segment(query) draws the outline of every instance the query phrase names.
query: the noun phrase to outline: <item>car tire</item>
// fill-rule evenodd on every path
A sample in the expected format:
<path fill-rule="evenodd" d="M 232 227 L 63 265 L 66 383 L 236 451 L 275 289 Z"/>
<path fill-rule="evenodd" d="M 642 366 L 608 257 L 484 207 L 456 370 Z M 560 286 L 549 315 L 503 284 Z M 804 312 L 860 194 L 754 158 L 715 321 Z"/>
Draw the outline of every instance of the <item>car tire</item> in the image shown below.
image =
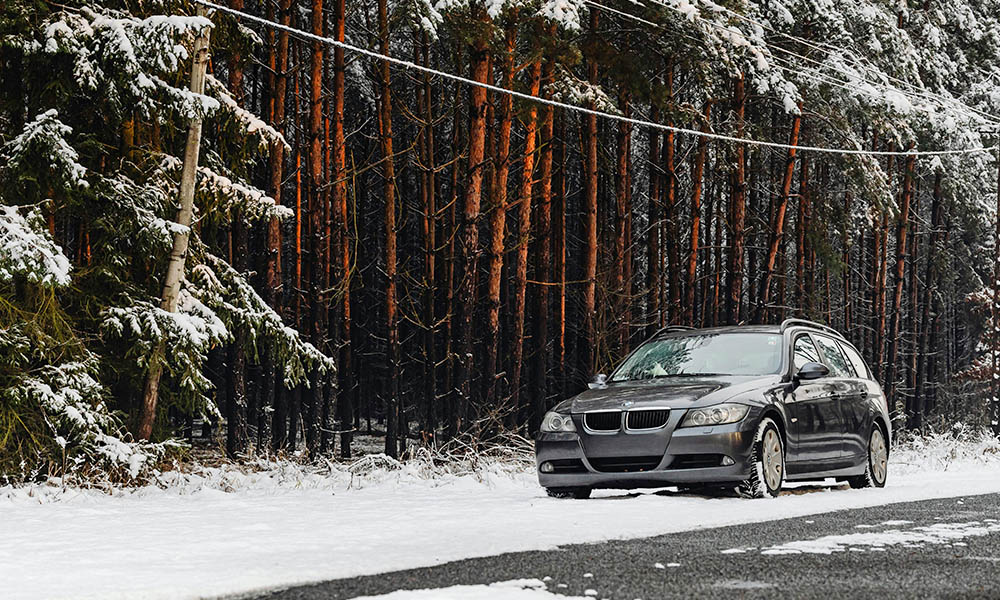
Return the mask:
<path fill-rule="evenodd" d="M 751 467 L 749 477 L 739 484 L 736 489 L 739 496 L 746 498 L 773 498 L 779 494 L 785 473 L 784 457 L 785 457 L 783 440 L 776 424 L 771 418 L 764 418 L 758 427 L 753 443 L 750 461 Z"/>
<path fill-rule="evenodd" d="M 591 488 L 587 487 L 565 487 L 561 488 L 546 488 L 546 492 L 550 497 L 557 498 L 586 499 L 590 497 L 591 493 Z"/>
<path fill-rule="evenodd" d="M 883 432 L 879 426 L 875 424 L 869 437 L 868 454 L 864 474 L 846 479 L 850 486 L 856 489 L 873 487 L 884 488 L 887 477 L 887 469 L 888 449 Z"/>

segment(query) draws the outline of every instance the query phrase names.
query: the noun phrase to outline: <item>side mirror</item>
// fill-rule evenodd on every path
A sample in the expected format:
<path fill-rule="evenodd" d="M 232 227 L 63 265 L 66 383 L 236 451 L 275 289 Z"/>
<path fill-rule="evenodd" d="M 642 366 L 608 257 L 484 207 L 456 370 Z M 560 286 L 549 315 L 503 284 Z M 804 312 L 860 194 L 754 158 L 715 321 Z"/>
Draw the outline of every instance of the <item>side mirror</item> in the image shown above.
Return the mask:
<path fill-rule="evenodd" d="M 600 388 L 605 386 L 607 382 L 607 374 L 598 374 L 594 377 L 593 381 L 588 384 L 589 389 L 595 389 Z"/>
<path fill-rule="evenodd" d="M 829 374 L 829 368 L 825 365 L 815 362 L 809 362 L 804 364 L 795 375 L 795 379 L 801 381 L 807 381 L 819 379 L 825 377 Z"/>

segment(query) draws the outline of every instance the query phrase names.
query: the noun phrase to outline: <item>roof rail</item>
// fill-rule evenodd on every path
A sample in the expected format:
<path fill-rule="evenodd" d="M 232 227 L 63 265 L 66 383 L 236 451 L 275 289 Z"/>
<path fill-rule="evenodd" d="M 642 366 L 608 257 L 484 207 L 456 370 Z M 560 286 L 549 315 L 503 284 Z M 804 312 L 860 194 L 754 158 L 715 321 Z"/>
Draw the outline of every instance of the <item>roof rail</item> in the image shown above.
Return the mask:
<path fill-rule="evenodd" d="M 682 325 L 668 325 L 658 330 L 654 335 L 654 337 L 661 334 L 666 333 L 673 331 L 690 331 L 696 329 L 693 327 Z"/>
<path fill-rule="evenodd" d="M 837 336 L 843 339 L 843 335 L 832 327 L 804 319 L 796 318 L 791 318 L 783 321 L 780 326 L 780 331 L 783 332 L 788 328 L 794 326 L 802 326 L 820 330 Z"/>

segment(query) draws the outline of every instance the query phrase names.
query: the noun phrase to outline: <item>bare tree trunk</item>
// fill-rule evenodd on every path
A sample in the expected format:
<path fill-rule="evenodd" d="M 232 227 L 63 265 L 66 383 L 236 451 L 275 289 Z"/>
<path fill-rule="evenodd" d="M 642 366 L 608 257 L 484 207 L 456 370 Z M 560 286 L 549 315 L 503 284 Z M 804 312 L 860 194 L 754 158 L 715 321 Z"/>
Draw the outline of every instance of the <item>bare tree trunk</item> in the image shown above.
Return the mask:
<path fill-rule="evenodd" d="M 386 306 L 388 387 L 385 405 L 386 425 L 385 452 L 389 457 L 396 457 L 398 453 L 397 439 L 400 383 L 399 379 L 400 355 L 396 290 L 397 280 L 396 197 L 392 123 L 392 109 L 390 71 L 388 62 L 381 62 L 381 81 L 380 124 L 382 152 L 384 163 L 384 190 L 386 245 L 385 256 L 386 282 Z M 387 0 L 378 0 L 378 9 L 380 52 L 389 55 L 389 40 Z"/>
<path fill-rule="evenodd" d="M 535 273 L 539 283 L 537 287 L 535 319 L 535 361 L 532 406 L 528 418 L 529 432 L 536 431 L 542 419 L 548 394 L 548 373 L 550 353 L 549 338 L 549 284 L 551 277 L 551 213 L 552 193 L 554 109 L 550 106 L 545 108 L 541 131 L 540 191 L 538 201 L 533 210 L 536 216 L 533 224 L 536 230 L 534 255 L 536 259 Z M 543 80 L 552 81 L 553 65 L 552 61 L 546 61 L 544 69 Z"/>
<path fill-rule="evenodd" d="M 488 265 L 487 288 L 486 353 L 483 377 L 486 407 L 495 407 L 497 403 L 498 371 L 498 358 L 501 340 L 500 331 L 501 281 L 504 258 L 504 245 L 508 205 L 507 188 L 510 163 L 510 145 L 513 114 L 513 97 L 504 93 L 500 98 L 499 129 L 495 154 L 495 175 L 492 212 L 490 219 L 490 252 Z M 505 52 L 502 68 L 502 87 L 509 89 L 513 87 L 517 33 L 516 10 L 505 30 Z"/>
<path fill-rule="evenodd" d="M 659 172 L 661 133 L 657 130 L 650 130 L 649 135 L 649 188 L 647 238 L 646 318 L 648 322 L 646 336 L 652 335 L 660 325 L 661 319 L 662 277 L 660 272 L 663 258 L 660 234 L 663 206 L 660 195 L 662 177 Z M 659 121 L 659 109 L 654 104 L 651 108 L 650 119 L 653 123 Z"/>
<path fill-rule="evenodd" d="M 350 458 L 352 454 L 353 431 L 356 425 L 354 417 L 356 393 L 354 382 L 351 330 L 351 297 L 350 292 L 351 270 L 351 256 L 348 220 L 348 201 L 346 147 L 344 124 L 344 109 L 346 66 L 343 47 L 334 47 L 333 115 L 333 208 L 338 228 L 337 245 L 339 266 L 336 270 L 337 286 L 342 297 L 340 319 L 340 339 L 342 343 L 340 354 L 340 390 L 338 406 L 342 430 L 340 451 L 343 458 Z M 346 0 L 334 0 L 334 38 L 340 41 L 345 40 Z"/>
<path fill-rule="evenodd" d="M 687 295 L 684 310 L 684 323 L 688 325 L 694 325 L 696 316 L 695 311 L 696 300 L 695 296 L 697 280 L 697 266 L 700 238 L 701 212 L 701 199 L 704 182 L 704 171 L 707 153 L 707 138 L 699 137 L 697 154 L 695 160 L 692 176 L 692 190 L 690 240 L 690 251 L 687 269 L 686 290 Z M 711 101 L 706 101 L 704 112 L 704 120 L 700 129 L 708 133 L 711 113 Z"/>
<path fill-rule="evenodd" d="M 730 209 L 730 238 L 727 277 L 728 292 L 726 301 L 727 323 L 732 324 L 740 323 L 744 272 L 745 220 L 746 216 L 746 147 L 742 144 L 737 144 L 735 150 L 736 156 L 734 168 Z M 745 109 L 746 103 L 745 76 L 741 75 L 734 83 L 734 99 L 738 137 L 745 137 Z"/>
<path fill-rule="evenodd" d="M 423 104 L 420 108 L 424 122 L 421 132 L 423 172 L 422 177 L 424 204 L 424 213 L 422 221 L 424 245 L 424 308 L 425 312 L 424 347 L 424 435 L 427 442 L 434 442 L 436 427 L 437 379 L 437 359 L 436 336 L 437 328 L 436 293 L 437 209 L 436 199 L 437 189 L 436 184 L 432 92 L 431 80 L 429 75 L 425 73 L 422 84 L 423 88 L 420 97 Z M 422 35 L 420 50 L 424 66 L 429 66 L 429 39 L 426 31 Z"/>
<path fill-rule="evenodd" d="M 762 323 L 768 319 L 768 305 L 770 298 L 770 293 L 779 251 L 783 235 L 787 207 L 790 194 L 795 165 L 796 147 L 798 143 L 801 121 L 801 111 L 802 107 L 800 102 L 798 113 L 794 117 L 790 138 L 788 154 L 780 198 L 771 227 L 771 235 L 764 273 L 762 277 L 756 321 Z"/>
<path fill-rule="evenodd" d="M 1000 437 L 1000 379 L 1000 343 L 1000 154 L 998 154 L 998 161 L 997 218 L 995 240 L 995 247 L 992 308 L 993 341 L 992 346 L 992 375 L 990 379 L 992 424 L 993 433 Z"/>
<path fill-rule="evenodd" d="M 897 254 L 895 270 L 895 287 L 893 301 L 893 310 L 890 327 L 888 364 L 884 384 L 890 407 L 895 407 L 897 399 L 897 389 L 896 382 L 900 327 L 903 290 L 904 282 L 910 207 L 912 196 L 912 180 L 915 162 L 915 157 L 911 155 L 907 157 L 905 169 L 902 201 L 897 224 Z"/>
<path fill-rule="evenodd" d="M 615 207 L 615 265 L 613 273 L 614 290 L 616 297 L 614 318 L 617 322 L 617 334 L 615 356 L 621 355 L 627 347 L 630 325 L 630 311 L 631 299 L 625 285 L 629 279 L 628 258 L 627 254 L 629 246 L 628 234 L 630 182 L 629 175 L 631 137 L 631 126 L 625 122 L 620 122 L 618 127 Z M 620 105 L 625 115 L 629 115 L 629 101 L 627 93 L 622 92 Z"/>
<path fill-rule="evenodd" d="M 536 153 L 537 117 L 537 105 L 530 105 L 525 125 L 525 142 L 522 174 L 517 206 L 518 224 L 514 271 L 514 293 L 511 371 L 511 403 L 520 413 L 522 422 L 531 414 L 529 407 L 522 403 L 521 388 L 522 376 L 524 372 L 525 318 L 527 271 L 531 226 L 532 196 L 532 186 Z M 532 95 L 537 96 L 540 90 L 541 60 L 537 58 L 532 64 L 529 71 L 529 88 Z"/>
<path fill-rule="evenodd" d="M 463 208 L 460 263 L 462 275 L 459 285 L 459 320 L 456 339 L 458 367 L 458 374 L 460 429 L 468 428 L 476 415 L 472 401 L 472 381 L 474 377 L 473 329 L 472 323 L 476 306 L 476 287 L 479 240 L 478 225 L 485 165 L 486 124 L 487 116 L 487 92 L 484 87 L 475 86 L 470 88 L 469 173 Z M 476 82 L 487 83 L 489 70 L 489 56 L 487 38 L 481 37 L 474 42 L 470 59 L 472 77 Z M 490 20 L 484 10 L 479 8 L 477 18 L 482 26 Z"/>
<path fill-rule="evenodd" d="M 287 136 L 286 117 L 286 107 L 289 48 L 289 34 L 283 30 L 277 36 L 275 68 L 275 82 L 273 124 L 279 132 Z M 276 450 L 286 447 L 288 434 L 289 394 L 274 363 L 274 359 L 268 351 L 272 384 L 275 389 L 274 408 L 272 426 L 272 448 Z M 281 308 L 282 298 L 280 292 L 283 281 L 281 251 L 281 229 L 277 218 L 271 218 L 268 228 L 268 243 L 272 249 L 269 254 L 268 279 L 270 283 L 268 293 L 275 297 L 272 306 L 276 309 Z M 283 157 L 280 151 L 272 151 L 269 158 L 270 166 L 271 188 L 276 204 L 281 204 L 283 173 Z M 290 23 L 290 12 L 291 0 L 281 0 L 279 4 L 279 22 L 287 27 Z"/>
<path fill-rule="evenodd" d="M 585 117 L 585 140 L 584 207 L 584 274 L 583 311 L 585 330 L 583 365 L 586 372 L 592 372 L 597 366 L 596 286 L 598 254 L 598 131 L 596 115 L 590 114 Z M 592 56 L 588 61 L 588 80 L 592 85 L 598 82 L 598 59 Z M 598 11 L 590 11 L 590 36 L 596 36 L 598 25 Z M 589 108 L 594 110 L 595 106 L 591 101 Z"/>

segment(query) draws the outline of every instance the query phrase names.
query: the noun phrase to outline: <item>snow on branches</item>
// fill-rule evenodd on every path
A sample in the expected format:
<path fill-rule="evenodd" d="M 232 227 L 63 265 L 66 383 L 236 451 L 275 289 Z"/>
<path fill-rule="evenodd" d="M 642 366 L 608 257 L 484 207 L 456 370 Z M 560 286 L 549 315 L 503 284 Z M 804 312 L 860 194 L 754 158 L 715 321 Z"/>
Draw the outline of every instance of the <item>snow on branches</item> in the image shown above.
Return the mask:
<path fill-rule="evenodd" d="M 174 86 L 160 76 L 178 72 L 189 55 L 185 42 L 212 23 L 208 19 L 197 17 L 155 15 L 144 19 L 106 9 L 96 10 L 84 6 L 79 12 L 61 11 L 52 15 L 41 30 L 41 39 L 23 46 L 36 53 L 68 55 L 72 59 L 74 80 L 82 90 L 98 96 L 118 113 L 135 110 L 145 117 L 154 117 L 157 108 L 167 108 L 179 111 L 184 117 L 207 116 L 219 108 L 219 102 L 213 98 L 192 93 L 185 88 Z"/>
<path fill-rule="evenodd" d="M 229 331 L 217 315 L 189 293 L 182 289 L 179 297 L 178 312 L 169 312 L 147 301 L 137 301 L 130 306 L 106 308 L 102 313 L 101 330 L 109 339 L 118 339 L 130 344 L 128 355 L 141 368 L 147 368 L 156 348 L 163 347 L 166 353 L 165 367 L 183 394 L 189 394 L 195 399 L 211 407 L 211 403 L 204 394 L 213 387 L 202 371 L 210 349 L 231 339 Z"/>
<path fill-rule="evenodd" d="M 22 217 L 16 207 L 0 205 L 0 281 L 20 276 L 32 282 L 49 287 L 69 285 L 70 281 L 70 262 L 45 229 L 40 211 L 36 209 L 30 211 L 27 217 Z"/>
<path fill-rule="evenodd" d="M 0 171 L 15 185 L 24 180 L 38 180 L 44 177 L 47 186 L 68 189 L 78 187 L 87 187 L 86 175 L 88 170 L 79 163 L 79 154 L 66 139 L 72 134 L 72 129 L 59 120 L 58 113 L 55 109 L 50 109 L 38 115 L 24 127 L 23 131 L 4 145 L 0 151 Z"/>
<path fill-rule="evenodd" d="M 266 149 L 272 145 L 277 145 L 291 151 L 291 147 L 284 138 L 282 134 L 251 112 L 239 106 L 223 84 L 216 79 L 213 75 L 209 74 L 206 80 L 208 91 L 221 103 L 222 111 L 230 115 L 240 126 L 245 134 L 257 138 L 259 148 Z"/>
<path fill-rule="evenodd" d="M 303 341 L 296 330 L 285 325 L 279 316 L 238 272 L 224 260 L 210 254 L 205 254 L 203 263 L 191 269 L 189 280 L 185 282 L 187 290 L 223 319 L 231 329 L 248 342 L 256 353 L 263 348 L 273 356 L 276 364 L 283 365 L 285 385 L 292 386 L 302 383 L 308 385 L 307 373 L 314 368 L 323 373 L 336 371 L 336 363 L 311 344 Z"/>

